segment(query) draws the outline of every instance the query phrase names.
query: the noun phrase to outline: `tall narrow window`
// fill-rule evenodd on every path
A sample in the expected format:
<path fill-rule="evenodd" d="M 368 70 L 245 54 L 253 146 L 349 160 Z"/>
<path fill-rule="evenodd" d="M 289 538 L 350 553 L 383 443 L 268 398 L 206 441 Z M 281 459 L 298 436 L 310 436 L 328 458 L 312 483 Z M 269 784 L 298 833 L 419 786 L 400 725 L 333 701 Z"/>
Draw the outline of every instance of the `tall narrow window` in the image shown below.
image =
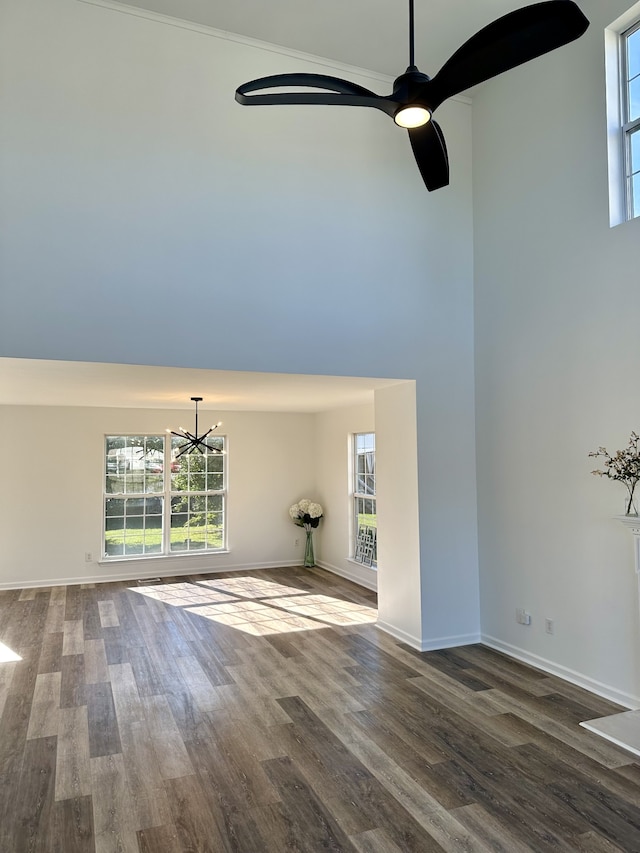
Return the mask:
<path fill-rule="evenodd" d="M 172 455 L 171 488 L 170 551 L 187 551 L 218 550 L 224 547 L 224 437 L 208 438 L 208 444 L 219 452 L 207 453 L 192 452 L 177 457 L 182 441 L 177 438 L 172 438 Z"/>
<path fill-rule="evenodd" d="M 354 435 L 353 452 L 353 470 L 354 556 L 356 560 L 368 565 L 375 565 L 377 561 L 377 522 L 376 499 L 375 438 L 375 433 L 359 433 Z"/>
<path fill-rule="evenodd" d="M 104 553 L 106 558 L 138 557 L 183 552 L 222 550 L 225 546 L 225 439 L 222 435 L 209 440 L 214 452 L 203 454 L 196 452 L 178 456 L 181 439 L 166 440 L 163 435 L 128 435 L 124 436 L 107 436 L 105 440 Z"/>
<path fill-rule="evenodd" d="M 104 553 L 106 557 L 136 556 L 162 553 L 164 488 L 163 478 L 164 462 L 164 437 L 135 435 L 131 436 L 107 436 L 105 444 L 106 462 L 105 471 L 104 528 Z"/>
<path fill-rule="evenodd" d="M 640 216 L 640 21 L 638 21 L 621 35 L 622 47 L 621 53 L 622 68 L 623 136 L 624 140 L 627 218 L 631 219 Z"/>

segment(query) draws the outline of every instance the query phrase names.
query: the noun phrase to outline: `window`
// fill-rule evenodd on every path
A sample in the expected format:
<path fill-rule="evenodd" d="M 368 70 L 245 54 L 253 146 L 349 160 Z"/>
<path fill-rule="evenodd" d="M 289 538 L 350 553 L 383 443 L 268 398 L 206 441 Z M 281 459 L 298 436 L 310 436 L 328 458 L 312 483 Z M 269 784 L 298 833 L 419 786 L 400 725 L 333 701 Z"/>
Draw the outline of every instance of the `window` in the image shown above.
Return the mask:
<path fill-rule="evenodd" d="M 107 436 L 105 442 L 104 557 L 135 557 L 151 555 L 223 550 L 225 542 L 225 440 L 222 435 L 208 440 L 214 451 L 204 454 L 197 452 L 178 455 L 183 441 L 178 438 L 167 439 L 160 435 L 131 435 L 127 436 Z"/>
<path fill-rule="evenodd" d="M 640 20 L 635 25 L 625 31 L 621 37 L 622 42 L 621 57 L 622 72 L 621 76 L 622 88 L 623 132 L 627 218 L 631 219 L 640 216 Z"/>
<path fill-rule="evenodd" d="M 640 0 L 605 29 L 605 57 L 608 157 L 610 221 L 612 227 L 629 220 L 640 217 Z"/>
<path fill-rule="evenodd" d="M 376 564 L 377 558 L 377 524 L 376 501 L 375 440 L 375 433 L 360 433 L 354 435 L 353 452 L 353 470 L 354 556 L 357 561 L 370 565 Z"/>

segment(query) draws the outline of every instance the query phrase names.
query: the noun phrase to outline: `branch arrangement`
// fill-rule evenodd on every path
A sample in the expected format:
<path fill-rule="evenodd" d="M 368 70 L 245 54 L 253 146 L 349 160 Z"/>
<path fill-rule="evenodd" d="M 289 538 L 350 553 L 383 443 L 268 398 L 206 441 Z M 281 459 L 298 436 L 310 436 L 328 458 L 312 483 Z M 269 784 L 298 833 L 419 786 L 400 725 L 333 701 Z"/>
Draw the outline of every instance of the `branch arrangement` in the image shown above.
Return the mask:
<path fill-rule="evenodd" d="M 640 436 L 632 431 L 627 447 L 612 454 L 603 447 L 599 447 L 597 451 L 588 453 L 589 457 L 604 458 L 603 470 L 599 469 L 593 470 L 592 474 L 618 481 L 624 484 L 629 494 L 626 511 L 626 515 L 636 514 L 633 510 L 633 501 L 635 489 L 640 479 Z"/>

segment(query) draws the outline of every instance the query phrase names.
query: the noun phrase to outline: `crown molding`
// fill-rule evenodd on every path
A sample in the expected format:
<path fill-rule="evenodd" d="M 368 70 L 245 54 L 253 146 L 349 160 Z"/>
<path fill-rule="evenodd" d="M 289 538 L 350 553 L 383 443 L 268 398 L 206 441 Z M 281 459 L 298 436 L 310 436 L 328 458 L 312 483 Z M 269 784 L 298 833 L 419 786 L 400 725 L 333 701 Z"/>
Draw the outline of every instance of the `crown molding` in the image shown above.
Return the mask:
<path fill-rule="evenodd" d="M 281 55 L 323 67 L 347 76 L 356 76 L 392 86 L 394 78 L 371 70 L 346 64 L 320 56 L 299 51 L 293 49 L 201 24 L 128 5 L 117 0 L 76 0 L 77 3 L 98 7 L 169 26 L 190 31 L 207 36 L 239 44 L 270 53 Z M 464 95 L 454 95 L 449 100 L 471 105 L 471 98 Z"/>

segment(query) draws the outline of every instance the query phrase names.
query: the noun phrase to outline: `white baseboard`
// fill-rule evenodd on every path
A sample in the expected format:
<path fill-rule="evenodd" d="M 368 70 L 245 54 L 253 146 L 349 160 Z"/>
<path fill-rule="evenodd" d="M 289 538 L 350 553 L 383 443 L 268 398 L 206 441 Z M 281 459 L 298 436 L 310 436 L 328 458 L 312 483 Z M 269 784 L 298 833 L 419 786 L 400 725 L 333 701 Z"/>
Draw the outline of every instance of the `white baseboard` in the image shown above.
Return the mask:
<path fill-rule="evenodd" d="M 455 635 L 442 637 L 433 639 L 427 639 L 422 641 L 420 651 L 430 651 L 474 644 L 481 642 L 481 638 L 478 632 L 473 634 Z"/>
<path fill-rule="evenodd" d="M 376 623 L 376 627 L 400 641 L 419 651 L 421 650 L 421 642 L 420 638 L 411 635 L 379 619 Z"/>
<path fill-rule="evenodd" d="M 214 567 L 204 565 L 185 567 L 183 560 L 182 567 L 177 569 L 172 565 L 168 565 L 159 560 L 151 562 L 145 560 L 139 562 L 137 567 L 106 574 L 97 574 L 81 577 L 59 578 L 53 578 L 42 580 L 24 580 L 0 583 L 0 590 L 40 588 L 55 586 L 105 583 L 159 577 L 171 577 L 206 574 L 217 574 L 275 568 L 287 568 L 300 566 L 300 561 L 283 561 Z M 135 562 L 130 560 L 129 565 Z"/>
<path fill-rule="evenodd" d="M 480 634 L 475 634 L 455 635 L 438 638 L 422 639 L 409 634 L 394 626 L 379 620 L 377 621 L 377 627 L 414 649 L 421 652 L 431 651 L 459 646 L 468 645 L 480 642 Z"/>
<path fill-rule="evenodd" d="M 316 563 L 318 567 L 337 575 L 375 592 L 377 591 L 377 573 L 374 569 L 354 563 L 347 568 L 338 567 L 320 560 Z"/>
<path fill-rule="evenodd" d="M 640 704 L 640 697 L 621 691 L 614 687 L 598 681 L 584 674 L 549 660 L 516 646 L 502 641 L 489 635 L 483 634 L 480 641 L 487 646 L 501 652 L 506 655 L 585 689 L 608 700 L 627 708 L 638 708 Z"/>

